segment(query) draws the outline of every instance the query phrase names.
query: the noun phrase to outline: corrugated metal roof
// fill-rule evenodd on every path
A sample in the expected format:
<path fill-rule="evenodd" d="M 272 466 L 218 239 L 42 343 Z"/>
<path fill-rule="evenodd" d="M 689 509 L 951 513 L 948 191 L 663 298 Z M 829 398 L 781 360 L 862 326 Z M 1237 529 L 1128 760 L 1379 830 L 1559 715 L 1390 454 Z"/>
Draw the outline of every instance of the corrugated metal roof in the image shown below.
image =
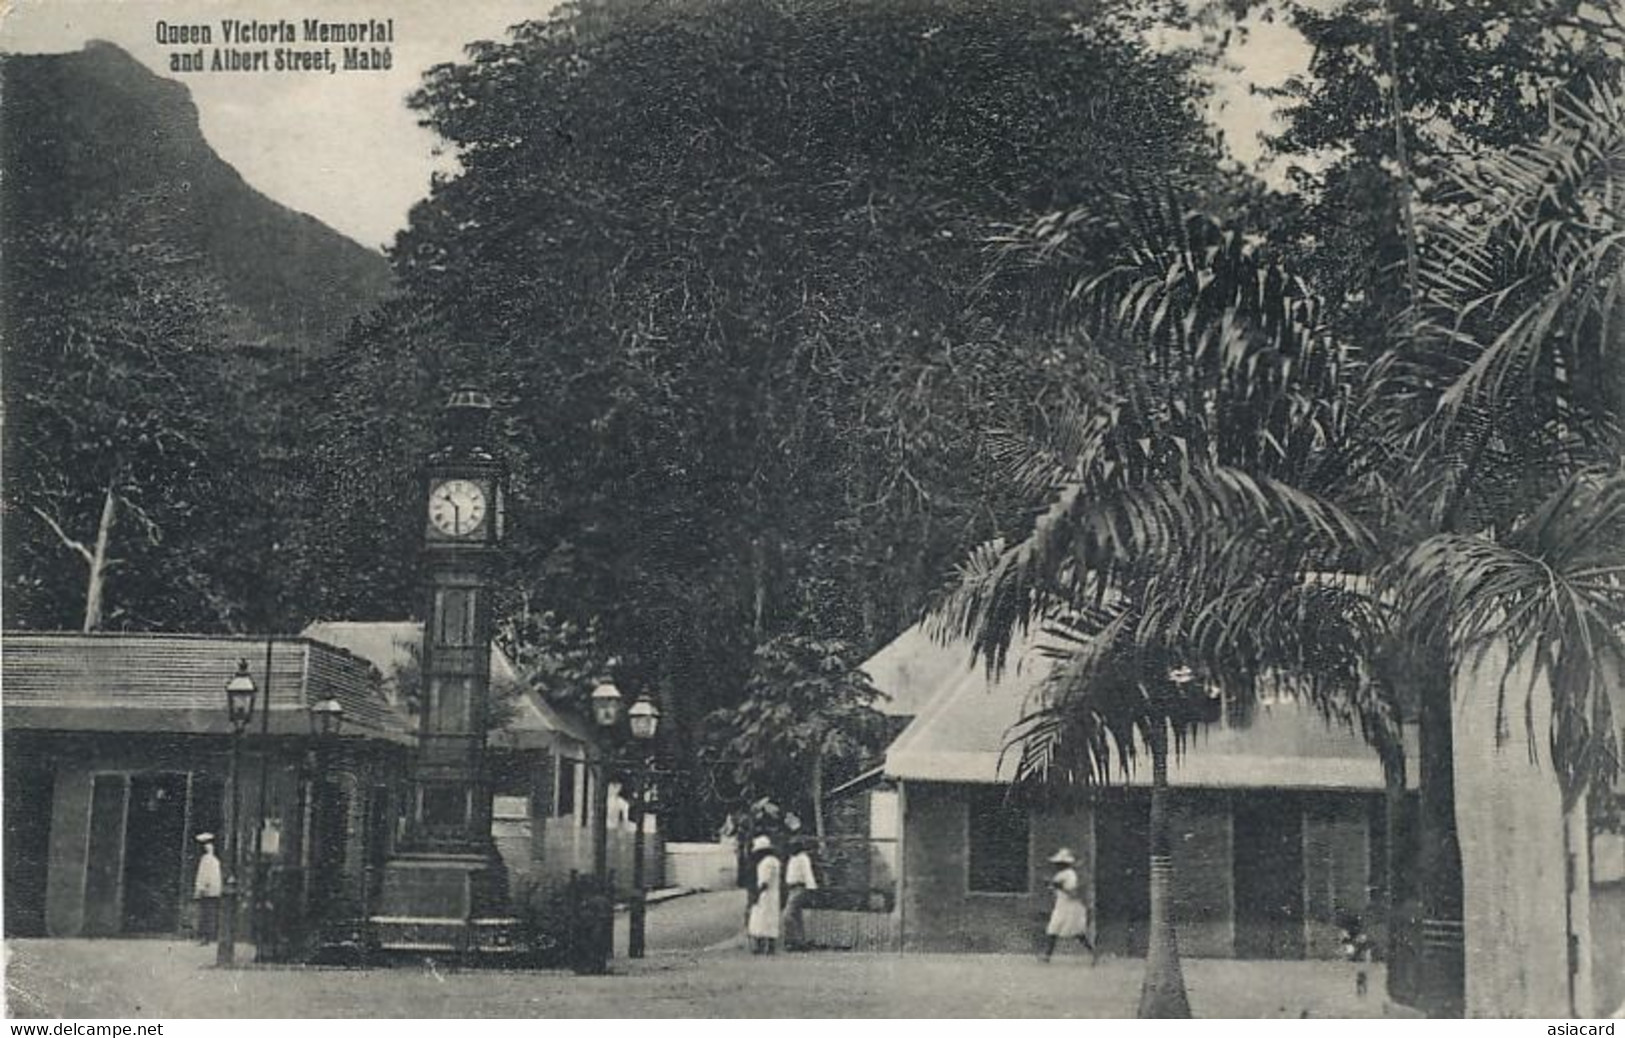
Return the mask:
<path fill-rule="evenodd" d="M 377 673 L 362 659 L 304 638 L 273 637 L 268 674 L 265 637 L 170 634 L 9 632 L 0 639 L 0 685 L 5 727 L 132 731 L 228 732 L 224 687 L 243 658 L 260 689 L 256 711 L 269 709 L 270 730 L 283 735 L 309 732 L 308 705 L 331 695 L 344 704 L 346 732 L 409 741 L 408 722 L 383 699 Z M 257 717 L 250 727 L 257 732 L 261 722 Z"/>
<path fill-rule="evenodd" d="M 1214 725 L 1197 734 L 1178 758 L 1170 762 L 1170 783 L 1177 786 L 1217 788 L 1383 789 L 1383 774 L 1376 754 L 1354 731 L 1328 723 L 1308 705 L 1284 700 L 1257 709 L 1245 725 Z M 885 776 L 905 780 L 987 783 L 1009 782 L 1014 776 L 1016 753 L 1002 754 L 1009 730 L 1025 713 L 1029 700 L 1053 667 L 1052 662 L 1030 645 L 1012 650 L 1010 665 L 999 679 L 991 678 L 980 664 L 962 667 L 938 688 L 936 696 L 887 750 Z M 1149 783 L 1149 757 L 1143 756 L 1127 784 L 1142 785 Z"/>
<path fill-rule="evenodd" d="M 946 685 L 955 683 L 974 666 L 969 643 L 945 645 L 933 640 L 923 624 L 916 624 L 906 630 L 864 662 L 861 668 L 886 698 L 874 704 L 879 711 L 892 716 L 909 717 L 919 715 Z"/>

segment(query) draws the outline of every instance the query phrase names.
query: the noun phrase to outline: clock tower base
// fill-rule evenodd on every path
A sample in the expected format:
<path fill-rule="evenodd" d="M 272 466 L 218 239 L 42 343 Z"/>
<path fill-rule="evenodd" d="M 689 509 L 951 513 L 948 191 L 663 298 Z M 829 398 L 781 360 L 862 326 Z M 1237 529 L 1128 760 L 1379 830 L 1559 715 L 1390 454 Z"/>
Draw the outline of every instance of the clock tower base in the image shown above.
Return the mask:
<path fill-rule="evenodd" d="M 509 914 L 505 868 L 494 853 L 425 851 L 400 853 L 385 865 L 378 913 L 369 919 L 374 944 L 380 951 L 407 954 L 453 954 L 475 959 L 513 956 L 524 950 L 519 920 Z"/>

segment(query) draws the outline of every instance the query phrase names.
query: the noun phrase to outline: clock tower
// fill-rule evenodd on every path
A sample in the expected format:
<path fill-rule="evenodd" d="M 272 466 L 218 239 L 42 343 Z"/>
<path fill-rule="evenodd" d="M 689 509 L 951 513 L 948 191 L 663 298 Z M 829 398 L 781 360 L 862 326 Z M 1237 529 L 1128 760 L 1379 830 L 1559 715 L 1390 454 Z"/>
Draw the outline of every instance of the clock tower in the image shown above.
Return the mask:
<path fill-rule="evenodd" d="M 442 444 L 425 459 L 417 508 L 425 580 L 417 758 L 413 768 L 405 839 L 385 867 L 378 913 L 371 920 L 374 937 L 383 949 L 428 951 L 452 948 L 473 951 L 511 946 L 506 875 L 491 838 L 491 797 L 485 767 L 493 619 L 492 586 L 504 525 L 505 467 L 495 451 L 490 426 L 493 405 L 487 394 L 467 388 L 454 391 L 445 409 Z"/>
<path fill-rule="evenodd" d="M 479 851 L 490 845 L 490 796 L 484 777 L 492 624 L 491 588 L 496 552 L 503 536 L 504 470 L 492 448 L 489 427 L 492 405 L 487 395 L 467 388 L 453 393 L 445 411 L 445 443 L 426 460 L 422 486 L 423 553 L 427 581 L 421 659 L 423 675 L 418 757 L 413 786 L 411 843 L 429 849 Z"/>

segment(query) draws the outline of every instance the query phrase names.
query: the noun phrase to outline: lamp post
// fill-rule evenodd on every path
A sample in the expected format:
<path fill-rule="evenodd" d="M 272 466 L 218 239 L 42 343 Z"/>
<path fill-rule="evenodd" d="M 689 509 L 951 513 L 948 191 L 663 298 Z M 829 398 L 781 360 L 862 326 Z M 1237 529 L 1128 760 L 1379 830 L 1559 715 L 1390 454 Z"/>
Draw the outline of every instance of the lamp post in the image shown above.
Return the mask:
<path fill-rule="evenodd" d="M 592 846 L 595 895 L 603 898 L 604 906 L 600 917 L 593 920 L 592 938 L 594 942 L 592 972 L 604 972 L 607 968 L 607 959 L 613 946 L 613 896 L 608 879 L 607 820 L 608 764 L 604 749 L 598 748 L 592 754 L 591 771 L 593 778 L 594 793 L 591 799 Z M 624 699 L 614 683 L 604 679 L 594 690 L 590 698 L 593 720 L 607 740 L 619 722 Z"/>
<path fill-rule="evenodd" d="M 656 734 L 660 717 L 659 709 L 648 696 L 641 696 L 629 711 L 629 724 L 636 748 L 636 769 L 634 811 L 633 887 L 631 908 L 629 916 L 629 937 L 628 954 L 630 958 L 643 958 L 645 947 L 646 900 L 644 868 L 644 819 L 648 790 L 648 747 Z"/>
<path fill-rule="evenodd" d="M 225 685 L 227 711 L 232 730 L 232 737 L 228 779 L 230 802 L 230 823 L 227 829 L 227 871 L 222 890 L 222 914 L 217 959 L 217 966 L 231 966 L 235 964 L 235 941 L 238 873 L 240 858 L 241 821 L 240 760 L 244 732 L 252 718 L 258 689 L 249 673 L 246 659 L 240 659 L 236 673 Z"/>
<path fill-rule="evenodd" d="M 312 862 L 320 868 L 331 856 L 331 849 L 326 845 L 328 833 L 327 814 L 330 809 L 330 799 L 326 794 L 326 776 L 328 769 L 324 748 L 337 738 L 342 725 L 344 711 L 341 703 L 335 697 L 328 697 L 310 704 L 308 708 L 309 721 L 314 743 L 313 753 L 315 764 L 313 799 L 316 813 L 315 831 L 320 842 L 317 847 L 318 854 Z M 324 918 L 330 906 L 324 893 L 317 908 Z M 323 874 L 315 876 L 315 891 L 325 891 Z"/>

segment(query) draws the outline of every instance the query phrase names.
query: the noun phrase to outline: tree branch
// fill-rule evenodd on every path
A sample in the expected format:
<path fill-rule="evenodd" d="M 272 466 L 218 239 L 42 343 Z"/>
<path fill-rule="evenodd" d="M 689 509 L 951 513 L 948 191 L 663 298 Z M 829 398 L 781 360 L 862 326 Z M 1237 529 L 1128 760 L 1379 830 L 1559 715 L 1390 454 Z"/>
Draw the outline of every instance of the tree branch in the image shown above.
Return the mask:
<path fill-rule="evenodd" d="M 133 515 L 144 528 L 149 544 L 156 546 L 161 543 L 161 530 L 157 523 L 152 519 L 145 509 L 138 505 L 127 495 L 123 493 L 118 493 L 119 499 L 124 505 L 127 512 Z"/>
<path fill-rule="evenodd" d="M 93 563 L 94 559 L 91 551 L 85 544 L 68 536 L 60 525 L 47 513 L 37 506 L 31 506 L 32 510 L 51 528 L 63 545 L 80 554 L 88 564 Z"/>

